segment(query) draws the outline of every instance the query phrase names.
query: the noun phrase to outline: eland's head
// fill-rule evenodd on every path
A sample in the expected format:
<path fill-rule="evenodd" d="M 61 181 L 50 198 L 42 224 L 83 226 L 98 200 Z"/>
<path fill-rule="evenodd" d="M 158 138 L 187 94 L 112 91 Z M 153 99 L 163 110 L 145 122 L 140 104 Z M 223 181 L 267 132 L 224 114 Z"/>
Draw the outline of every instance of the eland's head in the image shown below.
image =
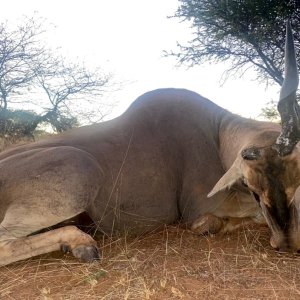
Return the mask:
<path fill-rule="evenodd" d="M 260 146 L 255 145 L 244 148 L 231 167 L 219 181 L 208 196 L 210 196 L 237 183 L 241 183 L 248 188 L 254 199 L 259 203 L 263 214 L 272 232 L 271 244 L 274 248 L 282 250 L 290 249 L 294 251 L 300 251 L 300 145 L 296 143 L 300 140 L 300 125 L 299 121 L 300 112 L 298 104 L 296 100 L 296 92 L 298 85 L 298 76 L 293 37 L 290 23 L 288 20 L 286 28 L 285 71 L 285 79 L 281 88 L 280 97 L 278 108 L 281 118 L 281 132 L 278 137 L 278 133 L 270 132 L 268 136 L 261 137 Z"/>

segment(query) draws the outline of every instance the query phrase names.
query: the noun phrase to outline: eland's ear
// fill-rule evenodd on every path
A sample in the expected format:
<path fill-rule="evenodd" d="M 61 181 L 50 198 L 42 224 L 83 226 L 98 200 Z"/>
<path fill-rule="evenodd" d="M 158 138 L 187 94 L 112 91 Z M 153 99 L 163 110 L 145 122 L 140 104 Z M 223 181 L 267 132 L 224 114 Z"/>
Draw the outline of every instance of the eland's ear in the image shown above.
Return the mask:
<path fill-rule="evenodd" d="M 242 178 L 241 165 L 241 159 L 239 156 L 235 161 L 231 167 L 221 178 L 216 184 L 212 190 L 211 190 L 207 196 L 209 198 L 213 196 L 217 193 L 226 189 L 228 189 L 232 186 L 238 181 Z"/>

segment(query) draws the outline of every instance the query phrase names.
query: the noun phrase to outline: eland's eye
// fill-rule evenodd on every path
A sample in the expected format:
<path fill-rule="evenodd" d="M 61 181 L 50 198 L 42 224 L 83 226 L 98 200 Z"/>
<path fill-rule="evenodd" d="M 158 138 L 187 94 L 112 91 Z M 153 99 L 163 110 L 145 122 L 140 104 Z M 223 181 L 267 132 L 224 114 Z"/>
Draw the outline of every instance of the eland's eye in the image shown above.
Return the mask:
<path fill-rule="evenodd" d="M 260 203 L 260 199 L 259 195 L 252 191 L 252 193 L 255 199 L 258 203 Z"/>

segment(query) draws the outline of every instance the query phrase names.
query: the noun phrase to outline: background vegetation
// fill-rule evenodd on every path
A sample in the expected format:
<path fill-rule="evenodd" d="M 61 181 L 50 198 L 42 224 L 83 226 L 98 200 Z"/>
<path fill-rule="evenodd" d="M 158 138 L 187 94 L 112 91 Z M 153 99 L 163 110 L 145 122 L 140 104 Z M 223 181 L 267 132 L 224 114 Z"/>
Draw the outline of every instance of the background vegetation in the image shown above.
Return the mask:
<path fill-rule="evenodd" d="M 224 80 L 230 76 L 243 76 L 247 70 L 254 69 L 257 75 L 256 80 L 266 84 L 283 84 L 284 68 L 285 24 L 287 19 L 291 20 L 296 48 L 296 56 L 298 60 L 298 66 L 300 66 L 300 5 L 298 1 L 292 0 L 220 0 L 179 0 L 180 5 L 173 17 L 178 18 L 183 21 L 190 21 L 193 32 L 193 39 L 186 45 L 178 44 L 178 50 L 166 54 L 177 57 L 179 63 L 193 66 L 207 61 L 213 63 L 229 61 L 232 66 L 224 72 Z M 261 113 L 268 118 L 275 119 L 277 111 L 273 102 Z"/>
<path fill-rule="evenodd" d="M 108 87 L 111 81 L 111 75 L 103 73 L 100 68 L 88 69 L 82 61 L 70 62 L 64 57 L 59 54 L 59 50 L 49 48 L 45 41 L 45 30 L 43 26 L 45 20 L 36 17 L 30 18 L 25 17 L 18 25 L 13 27 L 7 22 L 0 24 L 0 137 L 2 141 L 12 143 L 16 142 L 22 139 L 33 139 L 36 132 L 39 127 L 45 128 L 50 126 L 54 132 L 61 132 L 78 125 L 80 121 L 84 120 L 90 122 L 94 119 L 98 111 L 102 94 Z"/>

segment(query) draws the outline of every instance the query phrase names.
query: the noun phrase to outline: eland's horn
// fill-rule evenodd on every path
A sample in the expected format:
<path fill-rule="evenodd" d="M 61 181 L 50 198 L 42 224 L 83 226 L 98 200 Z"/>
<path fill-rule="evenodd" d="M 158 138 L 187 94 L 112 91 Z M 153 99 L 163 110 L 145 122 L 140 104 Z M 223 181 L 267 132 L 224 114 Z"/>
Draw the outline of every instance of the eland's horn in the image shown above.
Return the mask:
<path fill-rule="evenodd" d="M 278 110 L 281 117 L 282 131 L 277 139 L 274 147 L 277 151 L 280 156 L 284 156 L 290 154 L 297 143 L 300 139 L 300 132 L 299 115 L 300 109 L 298 104 L 296 100 L 296 91 L 298 87 L 299 79 L 298 75 L 294 44 L 292 31 L 290 21 L 288 20 L 286 25 L 285 60 L 285 76 L 283 84 L 280 93 L 280 98 L 278 104 Z"/>

